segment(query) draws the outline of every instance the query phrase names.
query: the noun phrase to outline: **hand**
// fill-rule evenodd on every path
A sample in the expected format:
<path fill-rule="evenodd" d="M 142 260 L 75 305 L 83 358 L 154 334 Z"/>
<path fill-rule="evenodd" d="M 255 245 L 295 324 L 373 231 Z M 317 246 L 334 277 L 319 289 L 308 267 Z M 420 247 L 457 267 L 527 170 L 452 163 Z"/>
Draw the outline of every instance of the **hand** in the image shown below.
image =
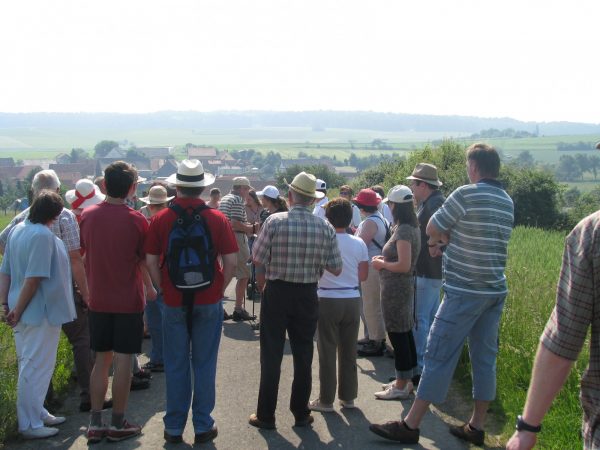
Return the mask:
<path fill-rule="evenodd" d="M 257 288 L 260 293 L 262 293 L 264 290 L 266 284 L 263 280 L 262 282 L 258 280 L 257 281 Z"/>
<path fill-rule="evenodd" d="M 527 450 L 531 449 L 535 446 L 537 438 L 537 434 L 525 431 L 515 431 L 515 432 L 507 443 L 506 450 Z"/>
<path fill-rule="evenodd" d="M 441 257 L 443 254 L 442 250 L 441 249 L 442 244 L 439 244 L 428 248 L 430 256 L 433 258 L 437 257 Z"/>
<path fill-rule="evenodd" d="M 152 286 L 151 287 L 147 287 L 146 292 L 146 300 L 150 301 L 154 301 L 157 299 L 158 293 L 156 289 Z"/>
<path fill-rule="evenodd" d="M 90 298 L 89 297 L 89 293 L 88 293 L 84 295 L 83 294 L 81 295 L 83 303 L 84 303 L 86 307 L 89 307 L 89 302 Z"/>
<path fill-rule="evenodd" d="M 10 311 L 6 317 L 7 324 L 11 327 L 14 328 L 18 323 L 20 319 L 21 315 L 21 314 L 16 312 L 14 308 L 13 310 Z"/>
<path fill-rule="evenodd" d="M 375 270 L 379 271 L 379 270 L 383 269 L 384 263 L 384 261 L 383 256 L 379 255 L 378 256 L 374 256 L 372 259 L 372 266 Z"/>

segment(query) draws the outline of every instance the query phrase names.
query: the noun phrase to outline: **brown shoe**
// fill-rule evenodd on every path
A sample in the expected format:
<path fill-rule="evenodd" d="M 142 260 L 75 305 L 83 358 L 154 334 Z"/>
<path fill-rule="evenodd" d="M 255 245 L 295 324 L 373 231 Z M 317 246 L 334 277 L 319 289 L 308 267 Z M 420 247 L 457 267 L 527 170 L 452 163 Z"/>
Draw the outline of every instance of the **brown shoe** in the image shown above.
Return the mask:
<path fill-rule="evenodd" d="M 314 417 L 309 413 L 305 418 L 299 419 L 296 418 L 294 426 L 297 427 L 305 427 L 313 423 L 314 421 Z"/>
<path fill-rule="evenodd" d="M 406 444 L 418 444 L 420 432 L 418 429 L 411 430 L 407 428 L 403 421 L 390 421 L 383 424 L 371 424 L 369 427 L 370 431 L 384 438 Z"/>
<path fill-rule="evenodd" d="M 484 446 L 485 431 L 479 430 L 472 428 L 468 422 L 460 426 L 451 426 L 449 430 L 451 434 L 461 439 L 479 446 Z"/>
<path fill-rule="evenodd" d="M 262 429 L 276 429 L 275 422 L 270 422 L 264 421 L 258 418 L 257 414 L 252 414 L 249 418 L 249 424 L 255 427 Z"/>

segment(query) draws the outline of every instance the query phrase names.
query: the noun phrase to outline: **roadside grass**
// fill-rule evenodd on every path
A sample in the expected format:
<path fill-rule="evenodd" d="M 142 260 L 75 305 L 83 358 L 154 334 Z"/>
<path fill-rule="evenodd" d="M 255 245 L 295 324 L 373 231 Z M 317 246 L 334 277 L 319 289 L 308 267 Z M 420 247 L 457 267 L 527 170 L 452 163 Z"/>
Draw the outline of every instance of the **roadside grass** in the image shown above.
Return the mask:
<path fill-rule="evenodd" d="M 522 227 L 517 227 L 513 232 L 509 245 L 509 256 L 506 272 L 509 290 L 500 327 L 500 345 L 497 366 L 497 398 L 491 405 L 492 419 L 501 424 L 501 439 L 504 443 L 513 433 L 516 416 L 522 412 L 530 379 L 532 367 L 540 336 L 554 306 L 556 287 L 561 264 L 565 233 Z M 550 449 L 582 448 L 580 433 L 582 412 L 579 401 L 579 381 L 589 359 L 589 344 L 588 340 L 566 383 L 543 422 L 543 430 L 538 437 L 538 448 Z M 462 383 L 470 392 L 470 368 L 467 353 L 463 353 L 456 376 Z"/>
<path fill-rule="evenodd" d="M 12 330 L 4 323 L 0 323 L 0 440 L 0 449 L 7 438 L 14 436 L 17 432 L 16 400 L 17 390 L 18 367 Z M 73 358 L 71 348 L 65 336 L 61 333 L 57 355 L 57 362 L 52 381 L 55 395 L 60 396 L 65 393 L 68 387 L 73 363 Z M 13 214 L 0 214 L 0 231 L 13 219 Z"/>

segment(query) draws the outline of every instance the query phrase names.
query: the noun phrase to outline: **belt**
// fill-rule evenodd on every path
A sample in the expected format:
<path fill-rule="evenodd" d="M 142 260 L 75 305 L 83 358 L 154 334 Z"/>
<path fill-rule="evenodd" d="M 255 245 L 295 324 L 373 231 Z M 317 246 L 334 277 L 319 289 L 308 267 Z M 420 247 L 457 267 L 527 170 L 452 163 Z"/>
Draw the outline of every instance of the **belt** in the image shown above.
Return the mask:
<path fill-rule="evenodd" d="M 357 286 L 355 287 L 341 287 L 335 288 L 319 287 L 320 290 L 359 290 L 359 287 Z"/>

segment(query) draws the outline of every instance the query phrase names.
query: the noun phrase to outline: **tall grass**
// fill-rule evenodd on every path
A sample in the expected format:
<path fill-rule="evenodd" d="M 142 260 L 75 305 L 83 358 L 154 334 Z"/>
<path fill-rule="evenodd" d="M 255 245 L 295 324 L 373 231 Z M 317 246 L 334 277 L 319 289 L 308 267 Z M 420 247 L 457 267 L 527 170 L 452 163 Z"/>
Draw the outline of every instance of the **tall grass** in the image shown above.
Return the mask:
<path fill-rule="evenodd" d="M 7 438 L 16 434 L 17 430 L 16 403 L 18 368 L 12 330 L 4 323 L 0 323 L 0 448 Z M 57 395 L 63 394 L 67 389 L 73 364 L 73 358 L 71 348 L 65 336 L 61 333 L 57 355 L 57 362 L 52 381 L 54 390 Z M 0 230 L 4 229 L 13 216 L 0 214 Z"/>
<path fill-rule="evenodd" d="M 500 327 L 500 345 L 497 366 L 497 398 L 491 408 L 496 418 L 503 423 L 502 437 L 506 439 L 513 433 L 516 416 L 522 412 L 530 379 L 533 362 L 541 334 L 554 306 L 557 281 L 560 270 L 565 234 L 518 226 L 513 232 L 509 245 L 509 257 L 506 271 L 509 287 L 509 291 Z M 539 448 L 554 449 L 582 448 L 580 433 L 582 412 L 579 401 L 579 381 L 589 359 L 589 348 L 587 343 L 566 383 L 543 422 L 543 430 L 538 439 Z M 458 376 L 462 380 L 470 381 L 465 375 L 468 370 L 468 358 L 462 358 Z"/>

